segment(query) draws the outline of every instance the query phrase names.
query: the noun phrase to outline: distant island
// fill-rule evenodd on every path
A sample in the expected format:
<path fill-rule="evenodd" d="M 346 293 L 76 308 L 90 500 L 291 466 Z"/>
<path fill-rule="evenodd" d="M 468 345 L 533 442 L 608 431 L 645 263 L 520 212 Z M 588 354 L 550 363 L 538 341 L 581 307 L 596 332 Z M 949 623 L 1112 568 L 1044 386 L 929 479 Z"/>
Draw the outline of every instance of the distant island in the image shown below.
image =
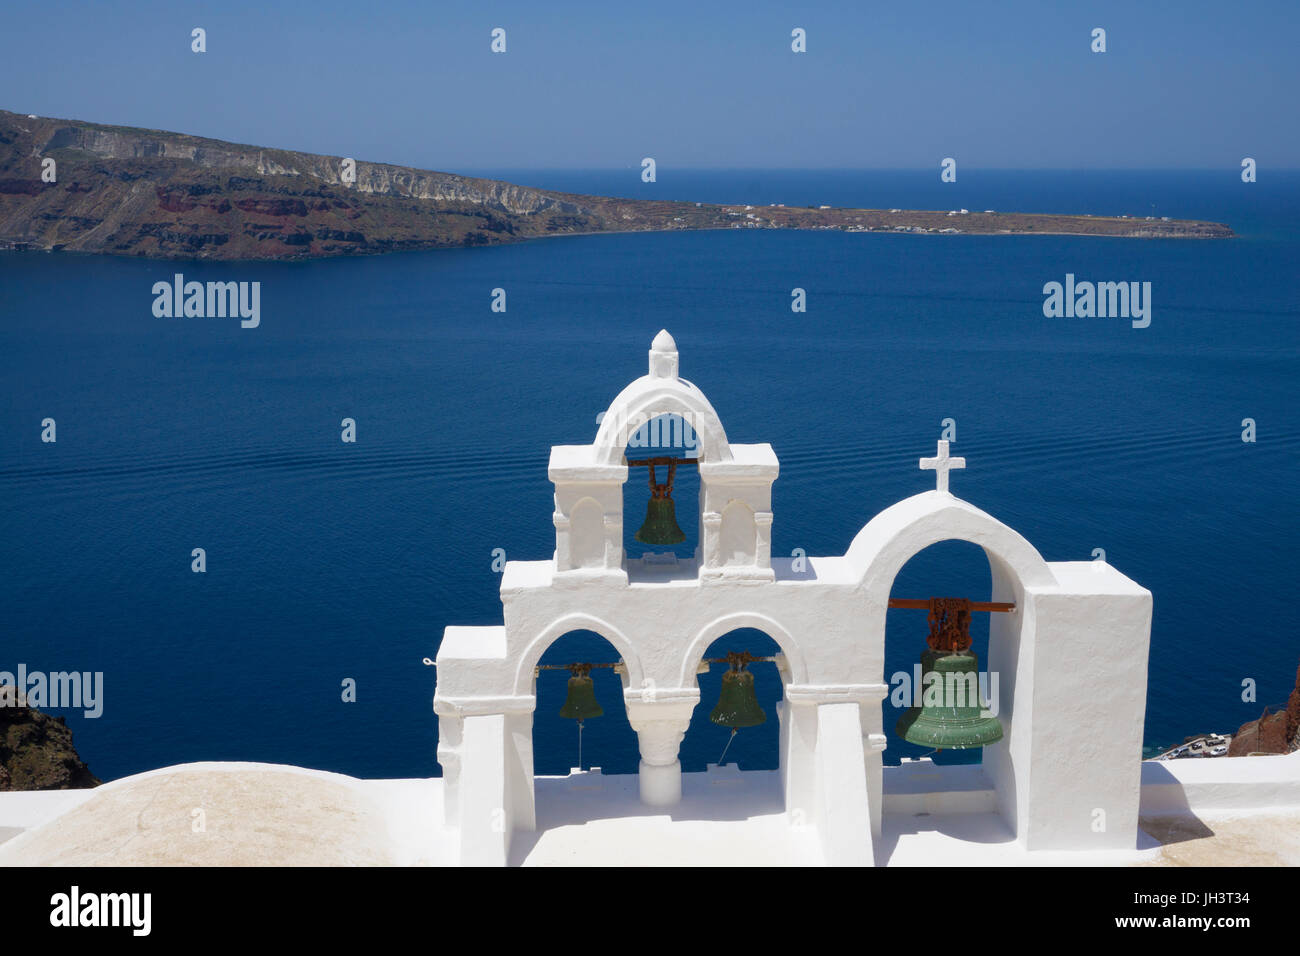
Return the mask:
<path fill-rule="evenodd" d="M 1129 238 L 1228 238 L 1234 234 L 1226 225 L 1204 221 L 956 210 L 928 211 L 749 205 L 596 197 L 529 188 L 498 181 L 328 156 L 236 144 L 178 133 L 47 118 L 0 111 L 0 249 L 81 252 L 169 259 L 276 260 L 489 245 L 557 235 L 712 229 L 784 229 L 964 235 L 1070 235 Z"/>

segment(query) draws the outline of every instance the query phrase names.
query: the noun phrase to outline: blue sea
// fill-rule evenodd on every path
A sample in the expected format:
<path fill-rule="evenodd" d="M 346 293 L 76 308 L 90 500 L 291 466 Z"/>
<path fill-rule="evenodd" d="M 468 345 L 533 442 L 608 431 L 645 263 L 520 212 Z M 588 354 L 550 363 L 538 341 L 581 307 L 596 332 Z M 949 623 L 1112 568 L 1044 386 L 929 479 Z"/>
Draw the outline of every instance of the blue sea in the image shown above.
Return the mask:
<path fill-rule="evenodd" d="M 0 253 L 0 670 L 104 672 L 103 716 L 63 709 L 82 757 L 102 780 L 195 759 L 285 762 L 373 778 L 436 775 L 433 657 L 445 625 L 501 621 L 494 548 L 520 560 L 548 559 L 554 549 L 549 446 L 591 441 L 599 412 L 644 367 L 651 337 L 668 327 L 680 347 L 682 373 L 708 394 L 734 442 L 771 442 L 782 464 L 774 490 L 773 554 L 840 554 L 873 514 L 935 481 L 916 467 L 951 417 L 967 468 L 952 475 L 953 491 L 1019 530 L 1050 560 L 1088 560 L 1096 550 L 1155 595 L 1145 742 L 1153 749 L 1199 731 L 1230 731 L 1289 694 L 1300 652 L 1292 611 L 1296 584 L 1300 237 L 1300 173 L 1264 172 L 1248 186 L 1233 168 L 1217 172 L 969 172 L 945 186 L 934 172 L 665 172 L 651 185 L 628 171 L 469 171 L 565 191 L 706 201 L 1173 216 L 1226 221 L 1239 237 L 1221 241 L 883 235 L 746 231 L 565 237 L 499 247 L 293 263 L 176 263 L 62 254 Z M 243 330 L 236 319 L 155 319 L 151 286 L 178 272 L 188 280 L 261 282 L 261 327 Z M 1153 321 L 1143 330 L 1122 319 L 1044 318 L 1042 285 L 1070 274 L 1094 281 L 1150 281 Z M 975 546 L 950 541 L 922 552 L 898 575 L 895 596 L 988 595 L 989 565 Z M 638 756 L 611 672 L 596 672 L 605 717 L 586 722 L 583 763 L 632 773 Z M 543 671 L 535 727 L 537 772 L 562 773 L 577 762 L 575 725 L 560 718 L 565 672 Z M 754 666 L 767 723 L 739 733 L 726 758 L 748 769 L 776 767 L 775 668 Z M 714 669 L 681 752 L 688 771 L 717 760 L 728 733 L 708 721 L 720 677 Z M 890 611 L 886 673 L 911 670 L 924 645 L 924 613 Z M 576 633 L 553 644 L 544 661 L 614 660 L 611 646 Z M 631 554 L 646 492 L 630 480 L 625 527 Z M 772 651 L 764 635 L 738 631 L 716 646 Z M 698 484 L 687 474 L 676 492 L 680 512 L 692 513 Z M 887 762 L 922 752 L 891 737 Z M 807 313 L 790 311 L 792 288 L 807 290 Z M 340 441 L 341 419 L 356 419 L 357 443 Z M 507 289 L 507 312 L 491 312 L 492 289 Z M 41 442 L 42 419 L 56 419 L 57 443 Z M 206 549 L 206 573 L 191 572 L 192 549 Z M 1241 440 L 1245 418 L 1256 421 L 1257 441 Z M 976 623 L 977 651 L 986 653 L 986 621 Z"/>

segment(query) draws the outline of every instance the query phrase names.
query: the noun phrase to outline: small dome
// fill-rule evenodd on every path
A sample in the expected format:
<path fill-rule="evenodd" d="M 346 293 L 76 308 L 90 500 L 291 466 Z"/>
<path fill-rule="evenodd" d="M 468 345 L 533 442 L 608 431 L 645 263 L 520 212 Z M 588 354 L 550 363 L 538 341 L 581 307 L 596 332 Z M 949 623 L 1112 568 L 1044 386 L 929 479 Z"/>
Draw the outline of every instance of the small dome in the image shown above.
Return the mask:
<path fill-rule="evenodd" d="M 652 342 L 652 350 L 659 352 L 677 352 L 677 347 L 675 341 L 666 329 L 661 329 Z"/>

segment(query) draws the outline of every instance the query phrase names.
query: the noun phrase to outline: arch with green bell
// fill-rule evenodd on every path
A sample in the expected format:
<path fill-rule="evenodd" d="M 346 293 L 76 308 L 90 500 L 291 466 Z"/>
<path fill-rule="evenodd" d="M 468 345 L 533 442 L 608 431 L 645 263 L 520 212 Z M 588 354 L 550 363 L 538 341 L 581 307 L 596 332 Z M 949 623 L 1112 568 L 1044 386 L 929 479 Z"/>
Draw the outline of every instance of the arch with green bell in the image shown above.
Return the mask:
<path fill-rule="evenodd" d="M 627 436 L 624 459 L 629 469 L 629 481 L 624 493 L 637 485 L 633 475 L 644 470 L 649 495 L 643 519 L 639 525 L 628 524 L 628 529 L 636 528 L 631 540 L 650 549 L 670 549 L 689 540 L 688 528 L 698 528 L 700 517 L 700 489 L 695 487 L 698 466 L 704 453 L 692 424 L 692 419 L 673 410 L 647 416 L 642 424 Z M 635 506 L 625 506 L 625 512 L 630 519 L 635 513 Z M 688 479 L 684 486 L 681 479 Z"/>
<path fill-rule="evenodd" d="M 988 556 L 972 542 L 949 540 L 926 548 L 909 558 L 896 577 L 895 586 L 909 595 L 889 598 L 886 646 L 896 667 L 902 654 L 910 663 L 889 678 L 891 693 L 886 701 L 885 728 L 900 742 L 919 749 L 921 754 L 946 762 L 982 762 L 982 749 L 1003 739 L 1004 729 L 997 715 L 998 702 L 986 700 L 988 691 L 997 689 L 987 672 L 981 672 L 981 659 L 974 645 L 973 624 L 983 625 L 992 616 L 1014 611 L 1014 602 L 977 601 L 963 596 L 911 597 L 913 589 L 933 587 L 935 578 L 943 580 L 943 588 L 976 593 L 991 586 Z"/>
<path fill-rule="evenodd" d="M 637 738 L 628 721 L 624 697 L 631 669 L 613 641 L 603 633 L 603 622 L 578 618 L 569 623 L 582 625 L 539 637 L 530 656 L 535 662 L 530 666 L 532 692 L 536 702 L 533 719 L 550 725 L 570 725 L 560 733 L 572 735 L 574 761 L 564 766 L 541 767 L 540 774 L 559 774 L 601 766 L 627 767 L 638 750 Z"/>
<path fill-rule="evenodd" d="M 763 628 L 747 624 L 728 628 L 703 642 L 696 641 L 697 651 L 688 657 L 701 697 L 688 732 L 690 745 L 683 741 L 683 754 L 690 761 L 725 766 L 730 753 L 733 762 L 752 759 L 731 751 L 733 744 L 740 743 L 744 752 L 776 753 L 778 749 L 778 709 L 788 679 L 789 664 L 778 641 Z"/>

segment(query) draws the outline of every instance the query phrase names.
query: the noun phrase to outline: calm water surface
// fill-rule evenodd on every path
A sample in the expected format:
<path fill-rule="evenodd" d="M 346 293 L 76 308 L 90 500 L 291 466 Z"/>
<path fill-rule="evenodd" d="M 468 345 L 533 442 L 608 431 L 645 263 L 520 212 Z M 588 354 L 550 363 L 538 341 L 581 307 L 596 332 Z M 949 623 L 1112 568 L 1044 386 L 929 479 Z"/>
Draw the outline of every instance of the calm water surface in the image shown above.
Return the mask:
<path fill-rule="evenodd" d="M 650 338 L 667 326 L 682 349 L 682 373 L 709 394 L 733 442 L 772 442 L 782 464 L 774 495 L 773 553 L 842 554 L 859 528 L 883 507 L 933 485 L 916 466 L 951 416 L 968 468 L 952 477 L 954 491 L 1022 532 L 1050 560 L 1087 560 L 1096 548 L 1156 596 L 1145 740 L 1155 746 L 1197 731 L 1234 729 L 1289 693 L 1300 645 L 1289 619 L 1295 578 L 1297 410 L 1300 176 L 1275 174 L 1250 187 L 1224 174 L 969 174 L 949 193 L 929 174 L 756 172 L 661 175 L 657 195 L 696 200 L 1154 214 L 1226 220 L 1242 237 L 1212 242 L 723 232 L 562 238 L 508 247 L 302 263 L 172 263 L 41 254 L 0 254 L 0 669 L 104 671 L 104 716 L 64 711 L 90 768 L 103 779 L 195 759 L 279 761 L 379 778 L 436 774 L 432 657 L 445 625 L 500 622 L 493 548 L 515 559 L 546 559 L 553 549 L 549 446 L 591 441 L 597 413 L 644 368 Z M 1116 319 L 1044 319 L 1041 287 L 1070 271 L 1082 279 L 1151 281 L 1154 319 L 1144 331 Z M 262 282 L 262 326 L 244 331 L 234 319 L 154 319 L 150 287 L 178 271 L 194 279 Z M 895 594 L 988 593 L 988 564 L 976 547 L 948 542 L 921 553 L 900 574 Z M 607 717 L 587 723 L 585 759 L 613 771 L 634 771 L 637 750 L 613 681 L 596 676 Z M 565 675 L 544 671 L 536 725 L 538 772 L 561 772 L 575 762 L 576 729 L 558 717 Z M 777 678 L 771 666 L 756 669 L 769 722 L 740 736 L 729 754 L 746 767 L 775 767 Z M 510 173 L 515 181 L 577 191 L 643 195 L 635 171 Z M 687 770 L 716 760 L 727 733 L 709 723 L 718 674 L 701 679 L 704 701 L 682 748 Z M 924 614 L 896 610 L 889 618 L 888 671 L 910 670 L 923 645 Z M 612 659 L 612 647 L 575 634 L 553 646 L 545 660 Z M 628 483 L 628 549 L 645 505 L 640 482 Z M 759 653 L 773 645 L 744 632 L 725 640 Z M 508 313 L 489 312 L 493 288 L 508 289 Z M 790 312 L 791 288 L 808 290 L 807 314 Z M 358 443 L 340 442 L 341 418 L 357 419 Z M 207 549 L 207 574 L 190 573 L 192 548 Z M 40 442 L 42 418 L 57 419 L 58 443 Z M 677 496 L 689 514 L 698 487 L 685 478 Z M 1258 702 L 1240 700 L 1244 678 L 1258 681 Z M 1258 442 L 1240 441 L 1245 417 L 1258 422 Z M 344 679 L 357 681 L 357 702 L 339 700 Z M 920 752 L 891 739 L 887 759 Z"/>

